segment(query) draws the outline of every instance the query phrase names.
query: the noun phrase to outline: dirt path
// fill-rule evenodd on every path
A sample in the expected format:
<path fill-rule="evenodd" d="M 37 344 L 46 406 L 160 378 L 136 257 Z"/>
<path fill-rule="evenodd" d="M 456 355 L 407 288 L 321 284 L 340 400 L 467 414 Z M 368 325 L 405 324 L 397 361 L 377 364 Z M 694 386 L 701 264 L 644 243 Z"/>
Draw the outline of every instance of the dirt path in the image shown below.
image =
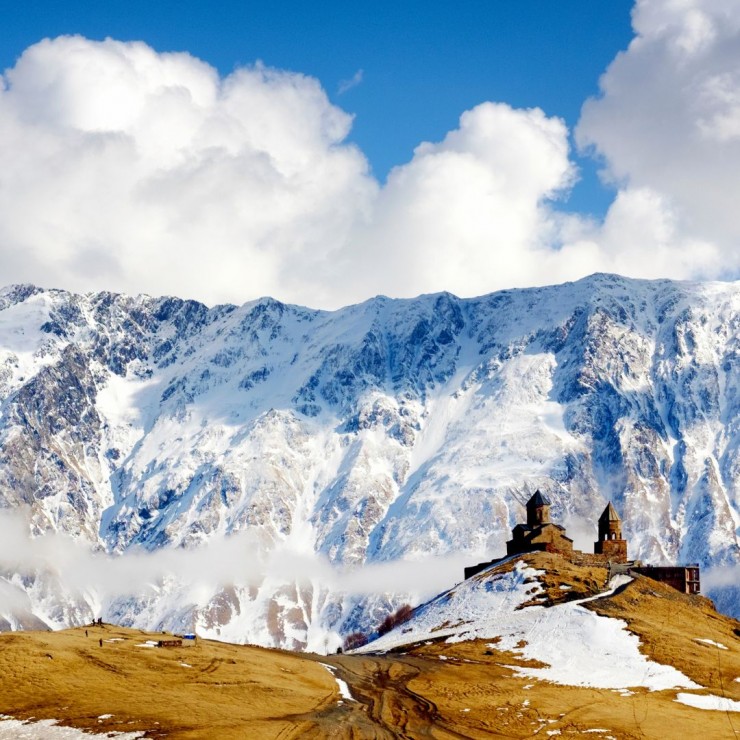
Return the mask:
<path fill-rule="evenodd" d="M 432 669 L 431 661 L 411 656 L 330 656 L 320 660 L 336 668 L 338 677 L 346 682 L 355 701 L 344 703 L 341 708 L 341 727 L 328 735 L 326 723 L 322 721 L 318 737 L 398 739 L 414 740 L 424 738 L 432 738 L 436 740 L 453 740 L 468 739 L 472 736 L 453 730 L 440 714 L 435 704 L 411 690 L 407 684 L 421 673 Z"/>

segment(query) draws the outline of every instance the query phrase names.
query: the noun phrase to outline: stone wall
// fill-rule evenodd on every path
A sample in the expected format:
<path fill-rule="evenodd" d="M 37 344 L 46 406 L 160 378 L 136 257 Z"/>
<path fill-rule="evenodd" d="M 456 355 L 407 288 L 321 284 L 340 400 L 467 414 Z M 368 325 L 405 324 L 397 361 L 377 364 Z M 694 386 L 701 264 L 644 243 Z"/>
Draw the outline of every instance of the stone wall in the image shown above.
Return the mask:
<path fill-rule="evenodd" d="M 610 558 L 604 554 L 587 553 L 580 551 L 574 550 L 569 558 L 572 563 L 579 566 L 588 567 L 608 567 Z"/>
<path fill-rule="evenodd" d="M 623 562 L 627 562 L 627 540 L 619 539 L 606 540 L 600 540 L 594 543 L 594 552 L 607 557 L 613 561 Z"/>

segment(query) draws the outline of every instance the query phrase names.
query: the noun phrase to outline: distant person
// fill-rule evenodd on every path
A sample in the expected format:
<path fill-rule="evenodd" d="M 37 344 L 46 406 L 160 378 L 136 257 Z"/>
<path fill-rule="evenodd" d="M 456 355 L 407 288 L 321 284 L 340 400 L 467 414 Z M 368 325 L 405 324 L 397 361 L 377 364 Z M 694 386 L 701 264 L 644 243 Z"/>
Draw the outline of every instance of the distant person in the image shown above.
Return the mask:
<path fill-rule="evenodd" d="M 103 641 L 101 637 L 99 640 L 99 645 L 102 649 L 103 643 Z"/>
<path fill-rule="evenodd" d="M 87 639 L 88 635 L 88 631 L 89 630 L 85 629 L 85 636 Z"/>

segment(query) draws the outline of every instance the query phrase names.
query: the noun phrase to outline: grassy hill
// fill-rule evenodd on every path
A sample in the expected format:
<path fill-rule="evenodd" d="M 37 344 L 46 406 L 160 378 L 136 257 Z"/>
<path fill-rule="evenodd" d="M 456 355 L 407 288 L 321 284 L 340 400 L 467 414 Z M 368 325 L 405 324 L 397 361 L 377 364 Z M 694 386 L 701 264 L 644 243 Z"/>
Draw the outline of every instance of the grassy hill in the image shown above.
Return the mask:
<path fill-rule="evenodd" d="M 740 703 L 740 623 L 718 614 L 707 599 L 682 595 L 661 584 L 639 577 L 610 595 L 574 606 L 576 601 L 603 591 L 606 572 L 575 567 L 550 554 L 534 554 L 484 572 L 444 594 L 385 637 L 394 643 L 390 652 L 317 656 L 200 640 L 195 647 L 165 648 L 143 646 L 164 636 L 106 625 L 57 632 L 6 633 L 0 636 L 0 713 L 22 719 L 57 719 L 60 723 L 96 732 L 142 732 L 146 737 L 191 738 L 514 738 L 574 736 L 588 732 L 591 738 L 700 737 L 704 740 L 740 737 Z M 640 639 L 639 651 L 649 659 L 646 671 L 671 665 L 695 688 L 649 689 L 650 677 L 629 688 L 598 688 L 591 685 L 568 685 L 580 680 L 577 634 L 566 630 L 552 633 L 552 665 L 566 663 L 569 673 L 547 673 L 549 664 L 530 655 L 547 634 L 527 633 L 518 641 L 494 635 L 458 640 L 461 630 L 484 629 L 461 612 L 459 625 L 433 623 L 439 603 L 450 609 L 469 592 L 499 594 L 517 570 L 529 575 L 519 583 L 525 599 L 486 623 L 494 631 L 513 615 L 573 615 L 573 608 L 611 619 L 594 623 L 611 627 L 615 618 Z M 728 698 L 727 711 L 692 707 L 676 699 L 718 704 L 713 697 Z M 347 699 L 337 678 L 346 682 L 353 699 Z M 597 634 L 588 650 L 600 650 Z M 525 604 L 552 605 L 545 610 Z M 588 613 L 575 612 L 588 622 Z M 615 675 L 624 668 L 614 664 Z"/>

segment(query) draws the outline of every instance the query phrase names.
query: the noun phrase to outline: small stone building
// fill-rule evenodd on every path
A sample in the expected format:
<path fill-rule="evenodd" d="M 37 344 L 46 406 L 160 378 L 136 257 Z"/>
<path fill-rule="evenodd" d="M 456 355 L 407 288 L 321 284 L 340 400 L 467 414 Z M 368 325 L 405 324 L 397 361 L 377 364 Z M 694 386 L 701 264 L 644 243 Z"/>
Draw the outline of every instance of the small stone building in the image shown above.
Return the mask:
<path fill-rule="evenodd" d="M 605 555 L 610 562 L 627 563 L 627 542 L 622 538 L 621 527 L 621 521 L 613 505 L 610 501 L 598 521 L 598 541 L 594 543 L 594 553 L 598 555 Z"/>
<path fill-rule="evenodd" d="M 507 556 L 537 551 L 554 552 L 569 557 L 573 551 L 573 541 L 565 535 L 565 528 L 552 522 L 550 518 L 550 501 L 538 491 L 526 503 L 527 520 L 526 524 L 517 524 L 512 531 L 512 539 L 507 542 Z"/>
<path fill-rule="evenodd" d="M 700 594 L 700 569 L 698 564 L 694 564 L 689 566 L 646 566 L 632 567 L 629 572 L 633 572 L 664 583 L 683 593 L 690 594 Z"/>

